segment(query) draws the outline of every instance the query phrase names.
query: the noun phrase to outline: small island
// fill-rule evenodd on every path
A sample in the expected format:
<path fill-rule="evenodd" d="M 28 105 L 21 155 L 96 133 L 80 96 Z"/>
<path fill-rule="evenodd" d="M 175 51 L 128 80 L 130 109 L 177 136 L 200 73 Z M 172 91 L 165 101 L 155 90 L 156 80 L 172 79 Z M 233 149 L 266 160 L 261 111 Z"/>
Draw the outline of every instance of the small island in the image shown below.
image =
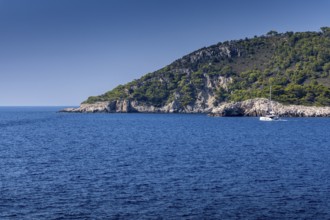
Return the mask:
<path fill-rule="evenodd" d="M 285 117 L 330 117 L 330 27 L 322 27 L 320 32 L 293 32 L 279 33 L 275 31 L 269 31 L 266 35 L 223 42 L 195 51 L 177 60 L 163 68 L 124 85 L 120 85 L 100 96 L 92 96 L 82 103 L 79 108 L 68 108 L 61 112 L 76 112 L 85 113 L 89 112 L 126 113 L 136 112 L 151 113 L 206 113 L 212 116 L 259 116 L 268 111 L 268 100 L 269 86 L 272 85 L 273 109 L 279 115 Z"/>

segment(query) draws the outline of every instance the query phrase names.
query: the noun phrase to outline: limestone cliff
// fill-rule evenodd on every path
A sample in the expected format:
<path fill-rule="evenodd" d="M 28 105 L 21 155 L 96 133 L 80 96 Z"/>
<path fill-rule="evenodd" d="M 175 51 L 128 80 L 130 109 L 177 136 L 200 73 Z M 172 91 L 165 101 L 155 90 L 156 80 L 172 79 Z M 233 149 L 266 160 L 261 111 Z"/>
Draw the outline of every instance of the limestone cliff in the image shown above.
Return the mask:
<path fill-rule="evenodd" d="M 294 105 L 285 105 L 272 101 L 271 105 L 268 99 L 259 98 L 257 99 L 252 99 L 240 102 L 222 103 L 220 106 L 211 108 L 203 108 L 199 105 L 188 106 L 183 109 L 180 108 L 178 104 L 174 101 L 163 107 L 156 107 L 151 105 L 147 105 L 134 101 L 125 100 L 108 102 L 100 102 L 92 104 L 83 104 L 78 108 L 69 108 L 61 111 L 65 112 L 94 113 L 96 112 L 113 113 L 131 113 L 135 112 L 144 113 L 209 113 L 209 116 L 231 117 L 234 116 L 260 116 L 266 114 L 266 112 L 270 110 L 270 105 L 274 112 L 282 117 L 330 117 L 330 107 L 318 107 Z"/>

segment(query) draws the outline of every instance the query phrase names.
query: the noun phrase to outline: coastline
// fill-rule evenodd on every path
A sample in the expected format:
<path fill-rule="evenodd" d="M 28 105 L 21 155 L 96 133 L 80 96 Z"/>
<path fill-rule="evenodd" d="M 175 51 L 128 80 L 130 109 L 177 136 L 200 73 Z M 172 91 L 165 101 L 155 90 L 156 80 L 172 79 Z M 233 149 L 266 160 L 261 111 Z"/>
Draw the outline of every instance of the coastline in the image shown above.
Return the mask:
<path fill-rule="evenodd" d="M 108 102 L 99 102 L 91 104 L 82 104 L 77 108 L 67 108 L 60 110 L 60 112 L 75 113 L 171 113 L 206 114 L 213 117 L 231 117 L 235 116 L 240 117 L 256 117 L 264 115 L 269 109 L 269 100 L 264 98 L 256 98 L 238 102 L 222 103 L 218 106 L 212 106 L 203 108 L 199 105 L 190 105 L 183 107 L 174 101 L 164 106 L 158 107 L 128 100 L 120 100 Z M 305 106 L 301 105 L 284 105 L 275 101 L 272 101 L 272 110 L 281 117 L 330 117 L 330 107 Z"/>

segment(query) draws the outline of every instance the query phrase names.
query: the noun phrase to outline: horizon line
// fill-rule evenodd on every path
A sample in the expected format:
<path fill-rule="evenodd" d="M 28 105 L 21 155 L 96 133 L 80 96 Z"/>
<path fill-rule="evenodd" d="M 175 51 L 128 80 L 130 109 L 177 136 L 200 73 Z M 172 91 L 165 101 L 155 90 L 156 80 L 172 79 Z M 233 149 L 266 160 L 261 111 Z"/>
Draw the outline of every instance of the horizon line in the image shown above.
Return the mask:
<path fill-rule="evenodd" d="M 78 107 L 81 105 L 0 105 L 0 107 Z"/>

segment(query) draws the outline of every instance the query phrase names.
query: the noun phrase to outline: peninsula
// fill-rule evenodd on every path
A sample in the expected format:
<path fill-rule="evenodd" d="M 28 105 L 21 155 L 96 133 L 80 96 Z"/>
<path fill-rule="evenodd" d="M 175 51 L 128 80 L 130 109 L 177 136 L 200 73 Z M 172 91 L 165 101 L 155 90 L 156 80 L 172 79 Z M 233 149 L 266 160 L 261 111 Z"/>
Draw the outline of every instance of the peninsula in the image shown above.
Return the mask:
<path fill-rule="evenodd" d="M 65 112 L 98 112 L 121 113 L 139 112 L 152 113 L 209 113 L 213 116 L 259 116 L 268 110 L 268 95 L 271 84 L 274 103 L 274 111 L 282 116 L 325 117 L 330 116 L 330 27 L 322 27 L 320 32 L 295 32 L 278 33 L 272 30 L 265 35 L 242 39 L 223 42 L 195 51 L 177 60 L 165 67 L 124 85 L 120 85 L 110 91 L 98 96 L 92 96 L 82 103 L 79 108 L 68 108 L 61 111 Z"/>

